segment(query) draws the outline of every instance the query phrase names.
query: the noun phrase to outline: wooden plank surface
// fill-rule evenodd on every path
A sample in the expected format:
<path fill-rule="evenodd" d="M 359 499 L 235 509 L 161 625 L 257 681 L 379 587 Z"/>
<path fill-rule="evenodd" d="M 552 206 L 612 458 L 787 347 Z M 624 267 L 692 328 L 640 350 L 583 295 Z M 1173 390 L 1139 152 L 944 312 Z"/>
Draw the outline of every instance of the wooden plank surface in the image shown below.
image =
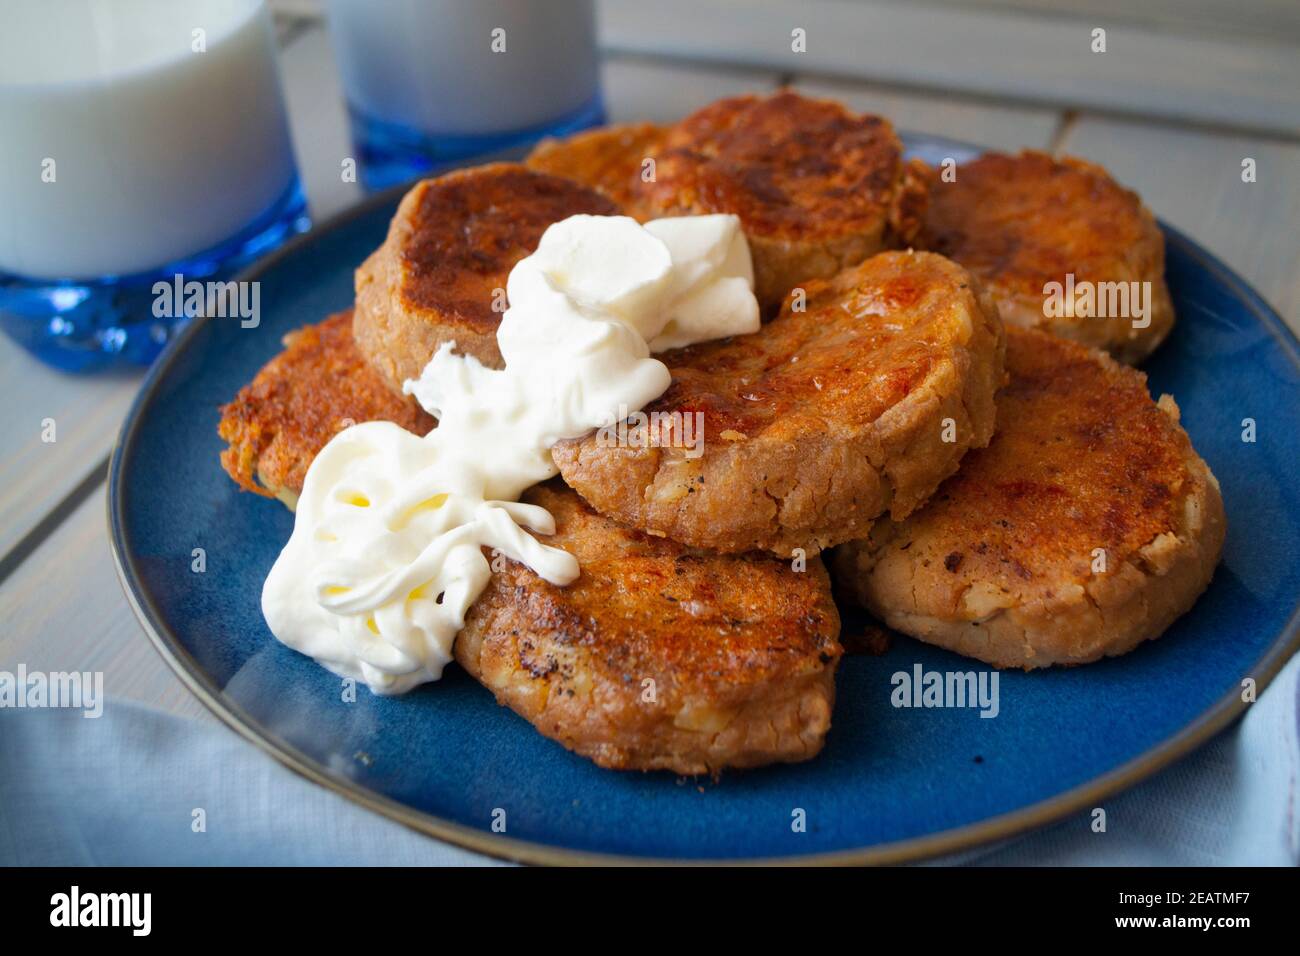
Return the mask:
<path fill-rule="evenodd" d="M 126 602 L 114 570 L 106 536 L 105 491 L 102 485 L 0 587 L 0 620 L 6 622 L 0 644 L 0 670 L 13 672 L 20 662 L 30 671 L 103 671 L 105 696 L 139 701 L 187 717 L 209 717 L 207 710 L 181 683 L 150 644 Z"/>
<path fill-rule="evenodd" d="M 780 76 L 776 71 L 713 69 L 691 64 L 672 64 L 628 57 L 609 57 L 602 63 L 602 82 L 609 121 L 615 123 L 646 121 L 665 123 L 672 122 L 717 99 L 741 94 L 769 92 L 777 86 Z"/>
<path fill-rule="evenodd" d="M 1090 16 L 1184 32 L 1216 33 L 1287 40 L 1300 43 L 1300 5 L 1292 0 L 1142 0 L 1085 0 Z M 967 9 L 979 7 L 1072 17 L 1078 17 L 1082 4 L 1077 0 L 929 0 L 935 4 L 963 6 Z"/>
<path fill-rule="evenodd" d="M 343 91 L 323 21 L 300 24 L 288 34 L 289 43 L 280 52 L 281 81 L 287 107 L 294 148 L 313 220 L 319 223 L 364 197 L 360 183 L 343 181 L 341 161 L 356 157 L 350 137 Z"/>
<path fill-rule="evenodd" d="M 1239 272 L 1264 295 L 1296 332 L 1300 333 L 1300 154 L 1300 145 L 1262 137 L 1220 135 L 1158 123 L 1084 116 L 1070 126 L 1060 145 L 1061 150 L 1103 163 L 1121 183 L 1138 191 L 1155 213 L 1191 236 Z M 1242 182 L 1242 160 L 1248 157 L 1256 160 L 1256 183 Z"/>
<path fill-rule="evenodd" d="M 112 447 L 120 423 L 138 387 L 142 372 L 131 372 L 106 376 L 74 376 L 56 371 L 39 362 L 5 336 L 0 336 L 0 378 L 6 409 L 0 417 L 0 498 L 0 561 L 102 463 Z M 55 442 L 43 441 L 45 419 L 53 420 Z"/>
<path fill-rule="evenodd" d="M 1295 44 L 1207 33 L 1183 34 L 1127 22 L 993 10 L 896 3 L 889 0 L 806 0 L 796 5 L 774 0 L 749 0 L 742 4 L 720 0 L 600 0 L 602 42 L 610 51 L 771 68 L 797 75 L 819 74 L 1083 109 L 1154 116 L 1300 136 L 1300 57 Z M 1106 29 L 1106 52 L 1092 51 L 1092 30 Z M 806 50 L 792 51 L 792 30 L 805 30 Z"/>

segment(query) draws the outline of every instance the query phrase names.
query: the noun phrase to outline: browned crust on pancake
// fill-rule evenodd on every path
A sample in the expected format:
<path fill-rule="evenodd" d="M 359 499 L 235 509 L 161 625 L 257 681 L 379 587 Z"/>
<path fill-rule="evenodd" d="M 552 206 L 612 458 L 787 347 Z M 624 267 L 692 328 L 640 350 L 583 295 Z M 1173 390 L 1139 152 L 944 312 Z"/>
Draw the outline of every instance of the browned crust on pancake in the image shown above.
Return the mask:
<path fill-rule="evenodd" d="M 785 90 L 766 96 L 742 96 L 721 100 L 700 110 L 669 129 L 657 159 L 656 180 L 646 187 L 650 206 L 664 215 L 734 213 L 740 217 L 753 254 L 758 301 L 771 308 L 801 281 L 827 277 L 882 250 L 908 244 L 917 232 L 927 199 L 924 179 L 914 164 L 904 163 L 901 144 L 890 123 L 881 117 L 855 114 L 833 101 L 813 99 Z"/>
<path fill-rule="evenodd" d="M 284 498 L 289 504 L 296 499 L 311 461 L 332 436 L 349 424 L 373 420 L 388 420 L 423 435 L 436 423 L 413 400 L 393 393 L 358 352 L 352 339 L 352 310 L 337 313 L 319 324 L 306 326 L 284 337 L 285 351 L 273 358 L 230 403 L 222 407 L 218 433 L 230 446 L 221 453 L 222 466 L 241 487 L 261 495 Z"/>
<path fill-rule="evenodd" d="M 586 131 L 561 139 L 548 138 L 540 143 L 524 161 L 530 169 L 576 180 L 608 197 L 626 213 L 641 221 L 654 217 L 646 205 L 645 186 L 642 180 L 644 161 L 656 156 L 667 130 L 652 122 L 612 126 Z"/>
<path fill-rule="evenodd" d="M 493 368 L 503 366 L 495 335 L 505 306 L 504 292 L 509 272 L 519 260 L 534 251 L 547 226 L 575 214 L 615 215 L 621 211 L 610 199 L 572 180 L 530 170 L 519 164 L 498 163 L 461 170 L 416 184 L 401 202 L 384 243 L 357 271 L 354 332 L 359 349 L 398 393 L 404 381 L 418 376 L 435 351 L 444 343 L 455 340 L 459 354 L 472 355 Z"/>
<path fill-rule="evenodd" d="M 1164 279 L 1165 241 L 1154 218 L 1135 193 L 1118 185 L 1102 167 L 1071 157 L 1054 158 L 1042 152 L 1025 151 L 1017 155 L 990 153 L 958 166 L 954 183 L 932 174 L 929 209 L 918 244 L 956 260 L 989 286 L 1007 323 L 1042 328 L 1094 347 L 1105 348 L 1122 361 L 1137 362 L 1149 355 L 1169 333 L 1174 321 L 1173 305 Z M 1045 317 L 1044 285 L 1063 281 L 1070 272 L 1077 282 L 1151 282 L 1149 327 L 1134 329 L 1130 318 Z"/>
<path fill-rule="evenodd" d="M 557 534 L 545 540 L 576 555 L 583 570 L 577 582 L 562 588 L 547 584 L 523 566 L 508 561 L 473 607 L 454 648 L 457 660 L 510 707 L 554 740 L 608 768 L 708 773 L 724 768 L 806 760 L 820 751 L 834 701 L 833 673 L 842 652 L 837 640 L 839 621 L 824 568 L 814 559 L 803 573 L 770 558 L 725 557 L 700 553 L 624 528 L 596 514 L 558 480 L 530 491 L 524 499 L 547 508 L 556 518 Z"/>
<path fill-rule="evenodd" d="M 661 355 L 673 374 L 672 386 L 646 412 L 704 416 L 704 453 L 692 459 L 674 436 L 651 433 L 648 447 L 611 447 L 597 435 L 557 444 L 552 454 L 566 481 L 602 512 L 622 522 L 694 546 L 732 553 L 764 548 L 785 557 L 798 548 L 810 553 L 863 535 L 884 510 L 901 519 L 925 501 L 942 480 L 954 472 L 967 448 L 987 445 L 994 423 L 993 394 L 1002 381 L 1002 331 L 995 309 L 960 267 L 932 253 L 883 253 L 827 281 L 809 282 L 806 312 L 796 312 L 792 296 L 778 318 L 753 335 L 699 345 Z M 944 441 L 946 419 L 953 420 L 953 441 Z"/>
<path fill-rule="evenodd" d="M 1223 546 L 1225 519 L 1218 483 L 1192 447 L 1170 396 L 1153 403 L 1142 374 L 1118 364 L 1105 354 L 1041 332 L 1008 327 L 1008 385 L 999 396 L 999 428 L 987 449 L 973 451 L 927 506 L 901 523 L 880 522 L 868 538 L 839 548 L 834 561 L 838 582 L 894 629 L 998 666 L 1038 667 L 1081 663 L 1124 652 L 1159 634 L 1190 607 L 1209 582 Z M 1092 572 L 1096 548 L 1105 550 L 1105 573 Z"/>

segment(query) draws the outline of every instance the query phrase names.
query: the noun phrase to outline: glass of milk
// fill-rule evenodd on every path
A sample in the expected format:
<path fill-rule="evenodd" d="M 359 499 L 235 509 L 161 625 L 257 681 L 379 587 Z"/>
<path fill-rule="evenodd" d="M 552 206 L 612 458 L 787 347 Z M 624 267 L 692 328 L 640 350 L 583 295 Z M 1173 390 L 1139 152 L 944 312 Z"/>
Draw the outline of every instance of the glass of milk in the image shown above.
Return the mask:
<path fill-rule="evenodd" d="M 308 224 L 280 89 L 272 21 L 262 0 L 43 0 L 6 5 L 0 24 L 0 322 L 9 334 L 38 356 L 69 371 L 152 359 L 178 325 L 197 310 L 180 297 L 155 291 L 214 284 Z"/>
<path fill-rule="evenodd" d="M 326 0 L 333 44 L 347 99 L 362 183 L 371 190 L 393 185 L 454 161 L 531 142 L 547 135 L 562 135 L 603 122 L 593 0 Z"/>

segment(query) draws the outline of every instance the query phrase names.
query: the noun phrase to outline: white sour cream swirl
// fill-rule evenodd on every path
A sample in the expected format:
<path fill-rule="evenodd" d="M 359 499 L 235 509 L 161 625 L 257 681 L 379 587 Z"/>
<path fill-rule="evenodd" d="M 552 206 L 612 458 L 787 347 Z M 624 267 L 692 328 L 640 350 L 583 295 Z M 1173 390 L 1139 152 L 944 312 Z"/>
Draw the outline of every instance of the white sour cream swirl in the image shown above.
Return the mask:
<path fill-rule="evenodd" d="M 507 282 L 509 306 L 496 334 L 506 369 L 492 370 L 444 345 L 406 388 L 440 423 L 424 438 L 384 421 L 348 427 L 329 442 L 310 466 L 297 507 L 293 533 L 264 583 L 261 608 L 275 637 L 342 676 L 359 679 L 377 694 L 397 694 L 440 677 L 469 609 L 491 577 L 482 548 L 495 549 L 558 586 L 573 582 L 580 570 L 572 554 L 540 543 L 528 531 L 547 536 L 556 529 L 548 511 L 517 501 L 525 489 L 556 474 L 549 450 L 558 439 L 577 437 L 613 420 L 617 409 L 639 410 L 663 393 L 670 383 L 669 371 L 650 353 L 759 329 L 749 248 L 735 215 L 715 215 L 656 220 L 642 226 L 631 218 L 577 215 L 547 228 L 536 252 L 517 263 Z"/>

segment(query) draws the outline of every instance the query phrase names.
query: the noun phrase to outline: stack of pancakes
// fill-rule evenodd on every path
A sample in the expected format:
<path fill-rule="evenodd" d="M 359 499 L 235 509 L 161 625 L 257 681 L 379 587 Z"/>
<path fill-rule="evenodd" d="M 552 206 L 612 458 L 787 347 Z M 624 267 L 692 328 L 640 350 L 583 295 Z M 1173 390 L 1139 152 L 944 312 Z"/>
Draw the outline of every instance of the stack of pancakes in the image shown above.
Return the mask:
<path fill-rule="evenodd" d="M 560 588 L 505 560 L 456 639 L 456 659 L 503 702 L 557 741 L 605 766 L 697 773 L 812 757 L 830 726 L 841 625 L 821 553 L 827 551 L 840 593 L 858 601 L 892 628 L 998 666 L 1037 667 L 1093 661 L 1159 635 L 1207 586 L 1223 543 L 1224 515 L 1216 480 L 1192 448 L 1171 398 L 1150 399 L 1143 374 L 1115 361 L 1145 357 L 1169 331 L 1174 317 L 1163 278 L 1164 239 L 1142 202 L 1095 165 L 1033 153 L 985 156 L 946 176 L 906 159 L 890 122 L 785 92 L 719 101 L 674 125 L 614 127 L 542 144 L 525 163 L 484 165 L 418 183 L 402 201 L 385 242 L 357 271 L 355 308 L 288 336 L 286 346 L 222 412 L 223 466 L 243 487 L 293 504 L 313 455 L 344 426 L 382 418 L 423 434 L 436 423 L 400 391 L 444 342 L 499 369 L 496 335 L 508 273 L 552 223 L 578 213 L 651 217 L 727 212 L 740 216 L 754 259 L 757 295 L 768 320 L 758 333 L 662 353 L 673 384 L 647 411 L 703 416 L 702 454 L 653 429 L 620 447 L 586 436 L 554 447 L 559 476 L 524 496 L 556 516 L 554 545 L 573 552 L 583 569 L 576 583 Z M 1151 282 L 1150 322 L 1044 317 L 1043 286 L 1069 273 L 1079 282 Z"/>

